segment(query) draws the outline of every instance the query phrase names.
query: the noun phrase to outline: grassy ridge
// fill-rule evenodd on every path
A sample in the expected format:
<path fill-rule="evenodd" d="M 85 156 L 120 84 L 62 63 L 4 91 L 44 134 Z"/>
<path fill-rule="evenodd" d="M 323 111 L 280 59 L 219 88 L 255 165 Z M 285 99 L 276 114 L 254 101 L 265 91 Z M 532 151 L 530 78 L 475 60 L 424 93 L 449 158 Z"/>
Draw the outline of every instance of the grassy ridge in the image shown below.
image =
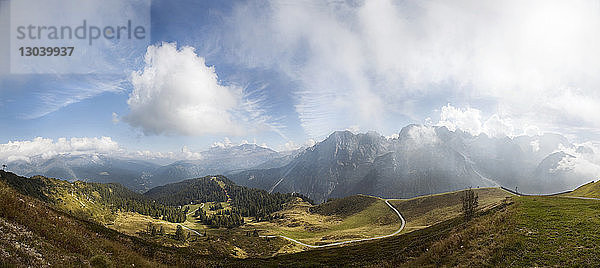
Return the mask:
<path fill-rule="evenodd" d="M 555 197 L 512 197 L 486 212 L 481 212 L 473 221 L 465 222 L 459 217 L 440 222 L 431 226 L 398 236 L 375 241 L 371 241 L 343 247 L 315 250 L 280 256 L 265 260 L 248 260 L 253 266 L 342 266 L 425 267 L 453 266 L 472 267 L 596 267 L 600 265 L 600 205 L 600 201 Z"/>
<path fill-rule="evenodd" d="M 333 200 L 315 207 L 299 199 L 294 203 L 289 204 L 285 209 L 277 213 L 281 215 L 280 219 L 268 222 L 250 223 L 248 226 L 263 230 L 263 234 L 282 235 L 310 244 L 323 244 L 345 240 L 374 237 L 392 233 L 400 227 L 400 221 L 398 217 L 383 200 L 377 198 L 365 196 L 352 196 L 345 198 Z M 323 214 L 310 212 L 316 209 Z"/>
<path fill-rule="evenodd" d="M 132 191 L 119 184 L 111 183 L 107 184 L 99 183 L 90 183 L 78 181 L 72 182 L 40 176 L 34 176 L 30 178 L 22 177 L 10 172 L 0 171 L 0 179 L 21 193 L 41 200 L 52 205 L 61 210 L 81 218 L 104 224 L 112 223 L 115 219 L 117 211 L 127 211 L 136 212 L 156 218 L 160 218 L 172 222 L 180 222 L 185 221 L 185 215 L 182 210 L 176 207 L 164 205 L 153 201 L 138 193 Z"/>
<path fill-rule="evenodd" d="M 118 267 L 130 266 L 143 267 L 157 267 L 189 262 L 198 265 L 209 264 L 206 260 L 197 259 L 193 261 L 184 259 L 183 254 L 177 252 L 173 249 L 162 247 L 131 236 L 124 235 L 94 223 L 78 219 L 50 207 L 41 201 L 18 193 L 0 180 L 0 238 L 0 247 L 2 251 L 0 263 L 13 265 L 38 266 L 46 265 L 68 267 L 89 265 L 91 261 L 103 260 Z"/>
<path fill-rule="evenodd" d="M 428 253 L 407 265 L 457 266 L 532 267 L 598 267 L 600 263 L 600 231 L 598 227 L 600 223 L 600 202 L 596 200 L 587 200 L 557 197 L 528 197 L 513 197 L 514 204 L 501 213 L 478 219 L 463 230 L 457 229 L 446 238 L 435 243 Z"/>
<path fill-rule="evenodd" d="M 559 266 L 564 267 L 581 265 L 588 266 L 600 266 L 600 227 L 600 202 L 596 200 L 586 200 L 556 197 L 521 197 L 516 199 L 517 209 L 514 216 L 517 223 L 516 229 L 512 230 L 517 238 L 510 245 L 518 249 L 517 255 L 506 261 L 518 266 L 522 265 L 549 266 Z"/>
<path fill-rule="evenodd" d="M 462 206 L 461 199 L 465 191 L 457 191 L 453 192 L 431 195 L 407 199 L 393 200 L 389 202 L 400 211 L 407 222 L 405 229 L 409 231 L 423 228 L 455 217 L 460 215 Z M 479 198 L 479 209 L 484 210 L 500 203 L 506 198 L 513 195 L 499 188 L 478 188 L 473 189 Z"/>
<path fill-rule="evenodd" d="M 311 208 L 310 212 L 319 214 L 327 216 L 339 216 L 344 218 L 354 214 L 362 211 L 371 205 L 376 199 L 371 197 L 360 195 L 354 195 L 352 196 L 330 200 L 317 206 Z"/>
<path fill-rule="evenodd" d="M 600 198 L 600 181 L 596 182 L 592 181 L 592 182 L 586 184 L 579 187 L 573 191 L 569 193 L 563 194 L 563 196 L 572 196 L 581 197 L 596 198 Z"/>
<path fill-rule="evenodd" d="M 21 194 L 0 179 L 0 267 L 16 265 L 16 266 L 88 267 L 96 263 L 106 262 L 112 267 L 171 267 L 211 267 L 234 266 L 238 263 L 228 255 L 237 245 L 239 253 L 249 256 L 267 256 L 276 252 L 288 242 L 278 240 L 268 241 L 255 237 L 246 237 L 243 230 L 227 230 L 219 231 L 218 235 L 209 232 L 209 236 L 191 244 L 187 247 L 169 247 L 134 236 L 130 236 L 107 228 L 94 222 L 80 219 L 56 209 L 43 201 Z M 136 217 L 142 217 L 148 220 L 157 220 L 146 216 L 135 214 Z M 163 222 L 173 227 L 173 223 Z"/>

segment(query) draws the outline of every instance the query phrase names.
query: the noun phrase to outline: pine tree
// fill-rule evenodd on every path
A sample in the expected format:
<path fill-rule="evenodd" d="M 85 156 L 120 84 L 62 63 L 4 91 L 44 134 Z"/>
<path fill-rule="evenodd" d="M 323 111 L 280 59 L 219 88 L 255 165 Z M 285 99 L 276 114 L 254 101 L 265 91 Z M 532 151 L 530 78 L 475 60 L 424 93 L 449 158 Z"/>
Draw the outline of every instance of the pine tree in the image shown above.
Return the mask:
<path fill-rule="evenodd" d="M 464 196 L 461 197 L 462 205 L 462 210 L 465 220 L 468 221 L 472 219 L 476 210 L 478 206 L 478 195 L 476 195 L 474 191 L 470 188 L 469 189 L 465 191 Z"/>
<path fill-rule="evenodd" d="M 175 234 L 175 239 L 179 241 L 185 241 L 185 235 L 182 227 L 180 226 L 182 225 L 178 225 Z"/>

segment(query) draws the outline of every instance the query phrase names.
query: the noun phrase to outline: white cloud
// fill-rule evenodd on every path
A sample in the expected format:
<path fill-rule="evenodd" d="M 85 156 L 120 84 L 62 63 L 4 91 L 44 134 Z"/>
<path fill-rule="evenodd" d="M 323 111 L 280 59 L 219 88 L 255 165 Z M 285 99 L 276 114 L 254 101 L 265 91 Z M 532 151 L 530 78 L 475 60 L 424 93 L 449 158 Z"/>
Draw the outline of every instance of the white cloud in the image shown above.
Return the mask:
<path fill-rule="evenodd" d="M 182 157 L 185 159 L 192 160 L 198 160 L 203 158 L 200 152 L 192 152 L 187 146 L 183 146 L 181 150 Z"/>
<path fill-rule="evenodd" d="M 497 112 L 503 118 L 525 119 L 542 126 L 549 124 L 600 127 L 600 75 L 600 37 L 597 33 L 600 23 L 597 3 L 592 1 L 463 1 L 426 1 L 410 2 L 386 0 L 358 1 L 316 1 L 271 1 L 267 4 L 246 3 L 238 5 L 233 12 L 224 45 L 236 51 L 229 54 L 231 61 L 248 67 L 272 68 L 283 73 L 299 83 L 296 108 L 303 127 L 310 136 L 327 135 L 332 129 L 343 129 L 349 125 L 359 125 L 366 129 L 380 129 L 382 121 L 396 119 L 400 116 L 411 116 L 411 101 L 433 98 L 460 99 L 467 103 L 482 101 L 491 106 L 485 113 Z M 492 125 L 490 121 L 489 131 L 499 135 L 507 131 L 506 124 Z M 483 125 L 469 125 L 471 131 L 482 132 Z M 567 88 L 573 93 L 565 95 Z"/>
<path fill-rule="evenodd" d="M 514 128 L 510 118 L 504 118 L 496 114 L 491 115 L 483 124 L 482 111 L 474 108 L 464 108 L 466 109 L 457 108 L 449 104 L 446 105 L 442 107 L 439 115 L 440 119 L 436 125 L 437 126 L 444 126 L 453 131 L 459 129 L 474 135 L 478 135 L 483 133 L 491 137 L 503 137 L 507 136 L 512 137 L 515 132 L 515 128 Z M 430 122 L 432 120 L 428 118 Z"/>
<path fill-rule="evenodd" d="M 288 141 L 282 146 L 280 146 L 280 151 L 291 151 L 296 150 L 300 148 L 301 148 L 301 146 L 297 144 L 296 144 L 292 141 Z"/>
<path fill-rule="evenodd" d="M 187 46 L 177 49 L 176 44 L 170 43 L 164 43 L 156 46 L 149 46 L 145 58 L 145 64 L 142 70 L 132 73 L 131 80 L 134 88 L 127 102 L 131 112 L 122 119 L 131 125 L 142 129 L 145 134 L 173 134 L 188 135 L 221 134 L 239 135 L 246 132 L 269 128 L 267 118 L 259 108 L 259 101 L 246 99 L 241 88 L 229 85 L 225 85 L 219 80 L 213 66 L 207 66 L 203 57 L 196 55 L 194 48 Z"/>
<path fill-rule="evenodd" d="M 10 141 L 4 144 L 0 144 L 0 161 L 9 162 L 20 160 L 30 162 L 33 157 L 40 157 L 44 159 L 48 159 L 58 155 L 106 155 L 114 157 L 147 160 L 155 160 L 167 163 L 177 160 L 195 160 L 202 159 L 201 153 L 192 151 L 185 145 L 180 152 L 158 152 L 146 150 L 129 151 L 121 146 L 110 137 L 87 137 L 59 138 L 55 140 L 41 137 L 38 137 L 31 140 L 15 141 Z"/>
<path fill-rule="evenodd" d="M 442 126 L 446 126 L 449 130 L 454 131 L 458 129 L 468 132 L 474 135 L 479 135 L 482 131 L 481 115 L 481 111 L 476 109 L 470 108 L 462 109 L 453 107 L 449 104 L 441 108 L 441 109 L 439 122 L 435 125 Z"/>
<path fill-rule="evenodd" d="M 493 114 L 483 125 L 483 130 L 488 136 L 495 137 L 499 137 L 512 136 L 514 129 L 509 120 L 501 118 L 496 114 Z"/>
<path fill-rule="evenodd" d="M 233 142 L 227 137 L 226 136 L 222 142 L 218 141 L 213 143 L 212 147 L 215 147 L 226 148 L 234 146 Z"/>
<path fill-rule="evenodd" d="M 386 139 L 395 139 L 399 138 L 399 134 L 397 133 L 393 133 L 392 135 L 386 136 Z"/>
<path fill-rule="evenodd" d="M 119 116 L 117 113 L 113 112 L 112 115 L 112 122 L 115 124 L 119 122 L 120 121 Z"/>
<path fill-rule="evenodd" d="M 119 145 L 109 137 L 91 138 L 86 137 L 80 138 L 60 138 L 55 141 L 52 139 L 37 137 L 32 140 L 24 141 L 11 141 L 4 144 L 0 144 L 0 159 L 9 162 L 19 160 L 30 161 L 30 157 L 39 156 L 45 158 L 49 158 L 61 154 L 106 154 L 117 153 L 121 151 Z"/>
<path fill-rule="evenodd" d="M 586 159 L 579 157 L 565 156 L 559 162 L 554 172 L 559 171 L 570 171 L 575 173 L 581 177 L 586 178 L 589 180 L 597 179 L 600 175 L 600 165 L 591 162 Z"/>

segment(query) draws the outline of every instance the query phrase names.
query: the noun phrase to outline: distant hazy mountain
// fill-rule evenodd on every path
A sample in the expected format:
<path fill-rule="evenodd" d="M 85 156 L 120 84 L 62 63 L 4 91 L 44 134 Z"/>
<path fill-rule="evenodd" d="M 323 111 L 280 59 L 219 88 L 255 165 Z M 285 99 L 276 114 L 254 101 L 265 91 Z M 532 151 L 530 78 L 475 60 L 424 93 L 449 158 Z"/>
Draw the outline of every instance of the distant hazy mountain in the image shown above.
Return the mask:
<path fill-rule="evenodd" d="M 197 160 L 184 160 L 175 162 L 157 169 L 153 172 L 152 180 L 153 186 L 157 186 L 192 178 L 196 178 L 208 175 L 219 175 L 251 168 L 268 161 L 281 157 L 279 153 L 273 150 L 253 144 L 243 144 L 237 146 L 221 147 L 215 146 L 201 153 L 203 159 Z"/>
<path fill-rule="evenodd" d="M 35 157 L 28 162 L 20 161 L 9 163 L 9 170 L 25 176 L 41 175 L 66 179 L 100 182 L 117 182 L 135 191 L 142 192 L 154 187 L 188 179 L 212 175 L 225 174 L 238 184 L 280 192 L 300 192 L 320 203 L 330 197 L 340 197 L 360 193 L 389 197 L 403 198 L 462 189 L 466 187 L 502 186 L 528 193 L 548 193 L 568 190 L 595 179 L 600 173 L 600 165 L 593 149 L 585 146 L 575 146 L 559 134 L 494 138 L 483 134 L 475 136 L 461 130 L 451 131 L 444 127 L 409 125 L 401 130 L 397 138 L 389 139 L 375 132 L 356 134 L 346 131 L 334 132 L 324 140 L 311 147 L 285 153 L 280 153 L 254 144 L 214 147 L 200 153 L 202 158 L 198 160 L 183 160 L 162 166 L 143 161 L 119 159 L 100 155 L 61 155 L 49 158 Z"/>
<path fill-rule="evenodd" d="M 354 134 L 347 131 L 335 132 L 323 141 L 299 154 L 284 166 L 250 170 L 231 175 L 230 178 L 240 184 L 281 192 L 300 192 L 320 203 L 330 197 L 339 197 L 357 193 L 371 194 L 380 196 L 402 198 L 462 189 L 466 187 L 491 186 L 519 187 L 519 191 L 535 193 L 546 192 L 555 192 L 573 188 L 593 179 L 585 174 L 572 169 L 562 167 L 570 156 L 560 150 L 575 149 L 585 152 L 592 149 L 585 147 L 575 148 L 565 137 L 555 134 L 547 134 L 533 137 L 499 138 L 492 138 L 485 135 L 474 136 L 460 130 L 450 131 L 444 127 L 431 127 L 411 125 L 402 129 L 398 138 L 388 139 L 374 132 L 363 134 Z"/>
<path fill-rule="evenodd" d="M 144 161 L 114 158 L 101 155 L 72 155 L 68 154 L 58 155 L 50 158 L 34 157 L 29 161 L 17 161 L 9 163 L 9 170 L 24 176 L 40 175 L 65 179 L 70 181 L 79 180 L 105 183 L 110 182 L 119 183 L 137 192 L 144 192 L 154 187 L 187 179 L 200 177 L 208 175 L 216 175 L 251 168 L 268 161 L 283 157 L 279 153 L 267 148 L 252 144 L 244 144 L 239 146 L 219 147 L 213 147 L 201 153 L 203 159 L 197 160 L 187 160 L 177 161 L 171 164 L 163 166 Z"/>
<path fill-rule="evenodd" d="M 121 159 L 98 155 L 78 155 L 62 154 L 50 158 L 38 157 L 31 158 L 29 162 L 23 161 L 18 161 L 9 163 L 10 170 L 23 176 L 44 175 L 42 176 L 59 178 L 73 181 L 77 180 L 99 182 L 105 183 L 112 182 L 119 183 L 135 191 L 142 192 L 150 188 L 150 183 L 151 173 L 160 166 L 145 161 Z"/>

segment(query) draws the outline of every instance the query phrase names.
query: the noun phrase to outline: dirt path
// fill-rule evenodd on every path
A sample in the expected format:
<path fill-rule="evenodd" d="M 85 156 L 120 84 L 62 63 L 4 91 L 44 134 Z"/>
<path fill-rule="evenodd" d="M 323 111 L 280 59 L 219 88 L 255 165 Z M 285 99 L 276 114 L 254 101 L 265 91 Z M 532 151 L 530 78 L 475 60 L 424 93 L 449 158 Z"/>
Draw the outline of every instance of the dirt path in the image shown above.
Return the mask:
<path fill-rule="evenodd" d="M 380 236 L 368 238 L 351 240 L 337 242 L 321 245 L 313 245 L 307 244 L 286 236 L 279 235 L 259 236 L 261 237 L 265 237 L 269 238 L 280 237 L 290 241 L 306 247 L 313 248 L 321 248 L 341 245 L 358 242 L 380 239 L 393 236 L 398 234 L 404 229 L 405 225 L 405 220 L 402 216 L 399 211 L 388 202 L 391 199 L 386 199 L 385 202 L 397 215 L 401 221 L 401 225 L 399 229 L 391 234 Z"/>

